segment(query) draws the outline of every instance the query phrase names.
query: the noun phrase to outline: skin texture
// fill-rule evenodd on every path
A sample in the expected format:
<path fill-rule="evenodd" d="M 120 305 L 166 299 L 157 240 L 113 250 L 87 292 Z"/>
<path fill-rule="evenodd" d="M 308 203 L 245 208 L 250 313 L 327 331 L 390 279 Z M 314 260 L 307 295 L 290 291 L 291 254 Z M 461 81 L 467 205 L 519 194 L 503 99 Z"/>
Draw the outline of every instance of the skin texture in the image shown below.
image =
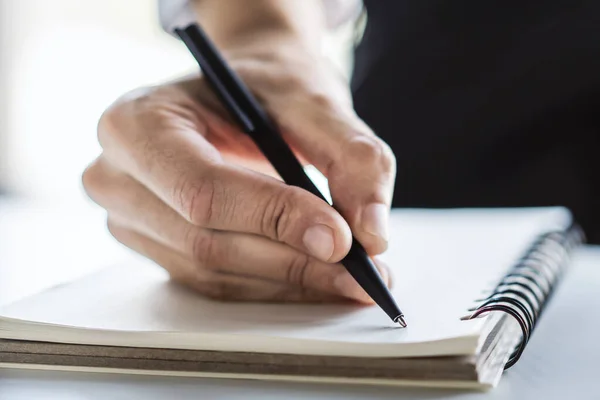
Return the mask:
<path fill-rule="evenodd" d="M 320 1 L 257 0 L 266 12 L 258 12 L 256 7 L 241 14 L 240 0 L 205 0 L 196 3 L 201 15 L 211 22 L 203 23 L 230 63 L 263 104 L 301 160 L 314 165 L 328 178 L 333 199 L 340 212 L 304 190 L 284 185 L 249 138 L 237 129 L 200 76 L 128 93 L 111 105 L 100 118 L 98 136 L 103 152 L 83 173 L 83 184 L 90 198 L 107 210 L 109 231 L 123 244 L 153 260 L 167 270 L 172 278 L 211 298 L 240 301 L 302 301 L 315 302 L 349 300 L 370 303 L 370 299 L 339 263 L 349 249 L 352 231 L 370 254 L 379 254 L 387 248 L 387 220 L 395 175 L 395 160 L 391 151 L 354 113 L 347 85 L 318 50 L 318 32 L 322 32 L 322 13 Z M 377 262 L 383 277 L 389 283 L 387 267 Z M 216 23 L 227 14 L 228 25 Z"/>

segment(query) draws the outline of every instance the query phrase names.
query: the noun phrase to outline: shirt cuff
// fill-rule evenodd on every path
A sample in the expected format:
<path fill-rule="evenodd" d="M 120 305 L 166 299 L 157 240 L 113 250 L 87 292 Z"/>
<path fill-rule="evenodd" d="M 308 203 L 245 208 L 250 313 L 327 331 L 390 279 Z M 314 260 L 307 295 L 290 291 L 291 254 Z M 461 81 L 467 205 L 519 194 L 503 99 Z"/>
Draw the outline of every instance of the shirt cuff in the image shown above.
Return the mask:
<path fill-rule="evenodd" d="M 193 10 L 188 0 L 158 0 L 159 14 L 159 18 L 160 24 L 165 31 L 170 34 L 174 34 L 174 29 L 178 27 L 184 27 L 192 23 L 196 20 Z"/>
<path fill-rule="evenodd" d="M 173 34 L 175 28 L 187 26 L 196 20 L 193 9 L 190 4 L 189 0 L 159 0 L 159 20 L 163 29 L 170 34 Z M 362 0 L 322 0 L 326 15 L 327 25 L 329 29 L 334 29 L 345 23 L 356 19 L 360 14 L 362 7 Z"/>

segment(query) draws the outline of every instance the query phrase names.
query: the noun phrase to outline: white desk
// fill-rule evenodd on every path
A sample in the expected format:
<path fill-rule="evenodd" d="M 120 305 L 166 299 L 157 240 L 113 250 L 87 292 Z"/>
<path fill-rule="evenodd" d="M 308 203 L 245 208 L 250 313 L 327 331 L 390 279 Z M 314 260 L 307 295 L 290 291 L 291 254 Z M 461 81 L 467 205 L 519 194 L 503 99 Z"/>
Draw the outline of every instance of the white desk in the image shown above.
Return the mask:
<path fill-rule="evenodd" d="M 505 374 L 498 388 L 487 393 L 394 388 L 350 387 L 327 385 L 278 383 L 254 381 L 156 377 L 6 370 L 0 370 L 0 399 L 15 400 L 58 399 L 218 399 L 309 399 L 434 399 L 451 398 L 457 400 L 496 399 L 600 399 L 600 384 L 595 383 L 600 377 L 600 352 L 598 311 L 600 307 L 600 247 L 588 247 L 577 252 L 571 270 L 557 292 L 519 363 Z M 104 233 L 98 233 L 101 216 L 91 216 L 87 213 L 49 213 L 39 209 L 10 210 L 0 204 L 0 302 L 12 300 L 41 287 L 81 274 L 120 257 L 132 256 L 108 240 Z M 68 236 L 77 244 L 77 250 L 69 255 Z M 52 232 L 60 228 L 60 237 Z"/>

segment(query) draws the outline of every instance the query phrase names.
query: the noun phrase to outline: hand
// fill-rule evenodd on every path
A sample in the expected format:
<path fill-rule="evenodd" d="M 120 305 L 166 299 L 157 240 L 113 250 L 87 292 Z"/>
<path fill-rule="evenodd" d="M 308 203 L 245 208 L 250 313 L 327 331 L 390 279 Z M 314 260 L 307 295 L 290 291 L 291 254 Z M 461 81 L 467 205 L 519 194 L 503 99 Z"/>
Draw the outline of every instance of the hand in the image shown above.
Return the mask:
<path fill-rule="evenodd" d="M 227 300 L 273 301 L 331 301 L 348 298 L 368 303 L 372 301 L 338 262 L 350 250 L 351 230 L 371 255 L 385 251 L 387 244 L 387 221 L 396 164 L 392 152 L 353 112 L 348 88 L 324 60 L 299 46 L 266 46 L 262 43 L 255 48 L 247 45 L 238 50 L 230 48 L 225 56 L 264 105 L 281 129 L 284 136 L 301 158 L 314 165 L 328 177 L 332 196 L 342 216 L 325 202 L 301 189 L 289 186 L 272 177 L 273 170 L 249 138 L 233 125 L 200 77 L 130 93 L 111 106 L 102 116 L 98 128 L 98 136 L 103 152 L 83 174 L 83 184 L 89 196 L 108 211 L 108 228 L 116 239 L 164 267 L 173 278 L 212 298 Z M 382 276 L 389 282 L 385 266 L 378 264 Z"/>

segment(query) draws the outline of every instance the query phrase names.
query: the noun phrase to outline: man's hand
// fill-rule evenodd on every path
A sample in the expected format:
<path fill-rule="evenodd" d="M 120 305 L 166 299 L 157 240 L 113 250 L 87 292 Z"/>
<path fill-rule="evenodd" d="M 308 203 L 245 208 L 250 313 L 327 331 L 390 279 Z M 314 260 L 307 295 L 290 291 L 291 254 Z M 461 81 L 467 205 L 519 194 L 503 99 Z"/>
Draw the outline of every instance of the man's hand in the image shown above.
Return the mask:
<path fill-rule="evenodd" d="M 229 300 L 282 301 L 327 301 L 345 298 L 366 302 L 370 300 L 339 262 L 349 250 L 352 232 L 371 255 L 381 253 L 387 247 L 387 220 L 395 173 L 395 160 L 389 148 L 354 114 L 347 86 L 324 59 L 305 48 L 274 40 L 271 46 L 262 42 L 254 46 L 229 47 L 225 53 L 228 60 L 264 105 L 279 126 L 285 138 L 303 160 L 314 165 L 328 177 L 332 197 L 342 216 L 325 202 L 304 190 L 287 185 L 272 176 L 274 172 L 250 139 L 235 127 L 201 78 L 191 79 L 132 93 L 119 100 L 105 112 L 99 123 L 98 136 L 104 152 L 84 173 L 83 180 L 87 194 L 108 211 L 108 227 L 117 240 L 150 258 L 166 269 L 174 279 L 189 285 L 208 297 Z M 384 279 L 389 280 L 385 267 L 379 264 Z"/>

